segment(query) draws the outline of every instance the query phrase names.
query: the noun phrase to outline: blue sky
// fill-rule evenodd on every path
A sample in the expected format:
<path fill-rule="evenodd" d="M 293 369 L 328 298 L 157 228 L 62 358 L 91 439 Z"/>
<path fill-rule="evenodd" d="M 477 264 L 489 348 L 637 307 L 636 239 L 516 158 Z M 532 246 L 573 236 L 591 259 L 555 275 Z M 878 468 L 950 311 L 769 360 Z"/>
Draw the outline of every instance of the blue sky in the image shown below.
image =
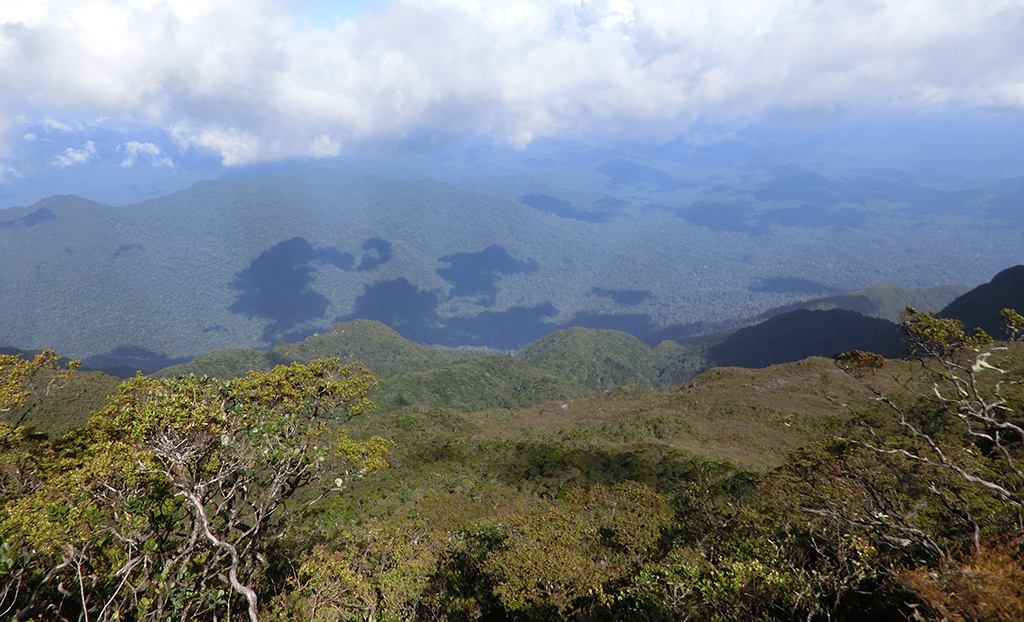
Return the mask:
<path fill-rule="evenodd" d="M 355 20 L 368 9 L 374 6 L 379 6 L 383 3 L 374 0 L 291 0 L 284 4 L 299 18 L 300 28 L 306 25 L 301 23 L 303 18 L 308 19 L 310 28 L 324 30 L 334 30 L 341 21 L 348 20 Z"/>
<path fill-rule="evenodd" d="M 768 126 L 776 136 L 792 131 L 793 137 L 837 136 L 884 161 L 901 157 L 886 142 L 886 133 L 917 123 L 919 139 L 901 139 L 923 159 L 929 148 L 987 158 L 986 140 L 1019 136 L 1024 107 L 1024 0 L 375 0 L 371 1 L 277 0 L 0 0 L 0 183 L 73 169 L 104 158 L 123 167 L 169 170 L 190 158 L 208 159 L 228 167 L 406 149 L 442 149 L 484 143 L 517 150 L 548 140 L 715 143 L 740 139 Z M 94 138 L 97 131 L 110 132 L 104 147 Z M 943 138 L 943 127 L 958 135 Z"/>

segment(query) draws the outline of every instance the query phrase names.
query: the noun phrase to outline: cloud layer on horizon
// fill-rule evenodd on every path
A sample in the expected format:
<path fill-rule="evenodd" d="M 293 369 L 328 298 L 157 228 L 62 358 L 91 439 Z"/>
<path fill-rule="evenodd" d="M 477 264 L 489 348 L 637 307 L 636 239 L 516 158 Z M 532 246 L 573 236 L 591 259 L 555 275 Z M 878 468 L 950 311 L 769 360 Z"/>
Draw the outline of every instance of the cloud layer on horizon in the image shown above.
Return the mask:
<path fill-rule="evenodd" d="M 695 121 L 736 128 L 771 113 L 820 116 L 882 110 L 1024 111 L 1024 0 L 838 0 L 833 2 L 728 0 L 392 0 L 328 30 L 313 28 L 287 5 L 269 0 L 90 0 L 45 0 L 35 3 L 0 2 L 0 73 L 6 82 L 0 93 L 0 160 L 26 124 L 48 122 L 68 127 L 97 122 L 164 128 L 180 146 L 218 155 L 227 166 L 296 157 L 327 157 L 368 147 L 414 145 L 424 148 L 477 138 L 518 145 L 547 137 L 669 138 L 685 134 Z M 90 154 L 68 151 L 69 165 Z"/>

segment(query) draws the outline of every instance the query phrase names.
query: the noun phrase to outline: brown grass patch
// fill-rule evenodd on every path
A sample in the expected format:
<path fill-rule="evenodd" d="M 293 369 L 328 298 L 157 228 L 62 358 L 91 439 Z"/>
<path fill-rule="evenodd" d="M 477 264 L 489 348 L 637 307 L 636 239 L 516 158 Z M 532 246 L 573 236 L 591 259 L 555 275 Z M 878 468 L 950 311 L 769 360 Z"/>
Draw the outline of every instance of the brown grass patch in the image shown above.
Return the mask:
<path fill-rule="evenodd" d="M 665 392 L 649 392 L 635 386 L 621 387 L 590 398 L 552 402 L 519 411 L 486 412 L 469 416 L 481 427 L 477 438 L 535 438 L 552 435 L 621 450 L 662 445 L 718 461 L 727 461 L 744 468 L 766 470 L 782 464 L 791 451 L 831 432 L 847 422 L 854 413 L 877 411 L 878 405 L 864 384 L 836 367 L 830 359 L 816 358 L 762 369 L 718 368 L 707 371 L 690 382 Z M 869 379 L 895 394 L 898 388 L 891 375 L 909 376 L 911 363 L 892 361 Z"/>

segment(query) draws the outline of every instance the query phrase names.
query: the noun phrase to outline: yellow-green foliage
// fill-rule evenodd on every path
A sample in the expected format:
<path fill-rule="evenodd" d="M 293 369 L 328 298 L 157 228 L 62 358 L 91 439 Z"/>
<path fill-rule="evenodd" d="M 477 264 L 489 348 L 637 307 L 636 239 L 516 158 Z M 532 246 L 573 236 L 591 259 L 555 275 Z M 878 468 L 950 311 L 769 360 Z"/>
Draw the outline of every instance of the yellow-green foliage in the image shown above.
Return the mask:
<path fill-rule="evenodd" d="M 908 326 L 918 341 L 962 358 L 959 367 L 941 368 L 941 361 L 891 361 L 864 351 L 763 369 L 715 368 L 666 393 L 631 384 L 582 399 L 560 399 L 529 408 L 470 412 L 412 404 L 374 415 L 368 398 L 376 383 L 362 367 L 331 360 L 283 366 L 223 382 L 205 378 L 132 379 L 86 427 L 55 441 L 33 444 L 27 432 L 11 433 L 0 473 L 0 613 L 9 604 L 52 619 L 79 617 L 84 595 L 90 620 L 243 619 L 254 605 L 263 621 L 546 619 L 754 621 L 896 619 L 915 611 L 926 619 L 1017 619 L 1019 513 L 1012 504 L 948 469 L 903 454 L 872 450 L 867 444 L 921 454 L 930 440 L 966 472 L 1020 492 L 1007 455 L 1020 465 L 1020 444 L 1007 436 L 995 452 L 958 426 L 964 412 L 933 398 L 932 382 L 947 396 L 953 374 L 974 372 L 980 399 L 1000 396 L 1000 420 L 1011 431 L 1023 411 L 1021 347 L 967 335 L 957 323 L 916 313 Z M 535 362 L 493 354 L 410 375 L 432 400 L 447 388 L 454 407 L 517 392 L 531 401 L 544 393 Z M 580 352 L 603 353 L 607 334 L 571 331 L 547 345 L 581 378 L 602 379 L 612 363 L 587 365 Z M 613 364 L 647 361 L 639 357 L 607 355 Z M 908 437 L 902 421 L 928 437 Z M 358 478 L 385 465 L 393 465 L 372 478 Z"/>
<path fill-rule="evenodd" d="M 921 356 L 950 357 L 966 348 L 971 349 L 992 343 L 992 338 L 979 328 L 971 335 L 966 335 L 962 321 L 956 319 L 938 318 L 932 313 L 920 312 L 908 306 L 902 317 L 901 325 L 911 341 L 913 354 Z"/>
<path fill-rule="evenodd" d="M 1024 330 L 1024 316 L 1021 316 L 1015 309 L 1005 308 L 1000 313 L 1006 331 L 1010 340 L 1015 341 L 1019 338 L 1021 331 Z"/>
<path fill-rule="evenodd" d="M 33 466 L 30 485 L 23 485 L 5 503 L 0 514 L 0 538 L 16 554 L 11 559 L 19 581 L 34 579 L 39 590 L 6 592 L 11 601 L 2 604 L 48 615 L 108 620 L 130 617 L 139 620 L 232 618 L 230 611 L 255 613 L 267 548 L 286 535 L 299 512 L 288 505 L 313 503 L 325 494 L 342 490 L 352 479 L 383 468 L 391 443 L 378 437 L 358 442 L 325 425 L 331 419 L 368 413 L 374 407 L 366 395 L 377 383 L 362 367 L 326 360 L 254 372 L 239 380 L 220 382 L 194 376 L 157 380 L 139 376 L 123 384 L 106 409 L 94 416 L 86 427 L 9 459 Z M 4 489 L 12 491 L 18 474 L 7 470 Z M 64 598 L 63 586 L 75 586 L 74 598 Z"/>
<path fill-rule="evenodd" d="M 47 350 L 30 359 L 25 359 L 19 355 L 10 355 L 0 354 L 0 411 L 5 411 L 22 406 L 34 392 L 26 386 L 32 377 L 46 370 L 61 370 L 59 362 L 61 358 L 52 350 Z M 66 368 L 55 376 L 54 380 L 66 380 L 70 375 L 72 371 L 81 365 L 81 361 L 71 361 Z"/>
<path fill-rule="evenodd" d="M 496 594 L 507 609 L 514 611 L 540 607 L 564 614 L 584 604 L 608 605 L 615 595 L 606 592 L 606 585 L 615 578 L 625 575 L 652 552 L 670 519 L 667 503 L 656 493 L 636 482 L 622 482 L 611 487 L 595 486 L 585 491 L 577 489 L 568 493 L 564 503 L 534 503 L 501 526 L 506 535 L 503 545 L 491 554 L 483 565 L 483 570 L 494 578 Z"/>

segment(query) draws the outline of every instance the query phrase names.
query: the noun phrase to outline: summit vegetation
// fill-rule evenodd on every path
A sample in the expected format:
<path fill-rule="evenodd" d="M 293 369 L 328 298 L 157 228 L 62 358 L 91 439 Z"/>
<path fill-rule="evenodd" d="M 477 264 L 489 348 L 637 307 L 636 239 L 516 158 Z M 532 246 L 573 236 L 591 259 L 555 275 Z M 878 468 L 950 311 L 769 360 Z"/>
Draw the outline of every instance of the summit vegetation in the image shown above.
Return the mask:
<path fill-rule="evenodd" d="M 336 323 L 331 331 L 267 350 L 223 350 L 153 374 L 123 381 L 67 363 L 53 352 L 0 354 L 0 619 L 16 620 L 421 621 L 516 620 L 697 620 L 747 622 L 777 620 L 1020 620 L 1024 615 L 1024 350 L 1024 317 L 999 305 L 1016 291 L 981 286 L 992 295 L 963 294 L 958 305 L 998 320 L 997 331 L 974 330 L 945 310 L 936 314 L 906 306 L 897 324 L 840 309 L 792 310 L 746 328 L 700 341 L 649 345 L 634 336 L 611 330 L 571 328 L 547 335 L 515 354 L 416 345 L 382 323 L 363 320 Z M 1015 268 L 992 281 L 1015 277 Z"/>

